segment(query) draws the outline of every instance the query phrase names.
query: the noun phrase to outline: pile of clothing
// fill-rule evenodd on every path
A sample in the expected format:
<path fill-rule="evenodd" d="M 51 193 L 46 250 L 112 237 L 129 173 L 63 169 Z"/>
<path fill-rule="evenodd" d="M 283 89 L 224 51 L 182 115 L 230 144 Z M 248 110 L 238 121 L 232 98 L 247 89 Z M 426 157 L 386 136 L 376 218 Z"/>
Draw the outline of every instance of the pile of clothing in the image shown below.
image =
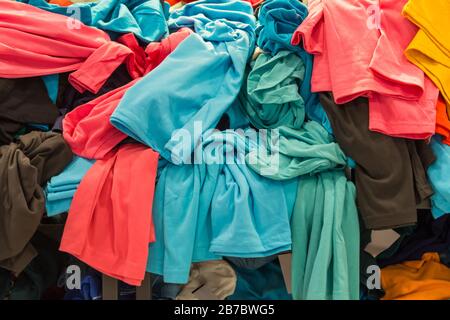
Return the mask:
<path fill-rule="evenodd" d="M 430 6 L 425 0 L 99 0 L 99 1 L 46 0 L 0 0 L 0 285 L 3 277 L 19 279 L 40 253 L 32 246 L 44 218 L 64 224 L 64 231 L 58 239 L 59 254 L 66 253 L 89 269 L 82 281 L 85 289 L 64 295 L 68 299 L 99 299 L 99 272 L 124 282 L 127 297 L 132 286 L 141 286 L 146 272 L 151 272 L 158 288 L 157 299 L 200 299 L 206 291 L 217 299 L 360 299 L 364 267 L 363 254 L 382 267 L 382 285 L 387 299 L 408 297 L 398 282 L 405 282 L 412 267 L 440 269 L 438 280 L 411 297 L 446 298 L 438 293 L 447 289 L 450 281 L 440 260 L 450 247 L 447 227 L 429 241 L 445 243 L 434 247 L 429 242 L 418 255 L 409 245 L 422 228 L 420 208 L 426 209 L 429 224 L 446 219 L 450 211 L 450 191 L 445 186 L 450 171 L 450 38 L 444 31 L 450 5 L 445 2 Z M 401 235 L 376 254 L 368 254 L 366 247 L 375 242 L 374 232 L 389 230 Z M 289 291 L 277 257 L 291 252 Z M 437 272 L 423 272 L 423 277 L 437 277 Z M 262 274 L 271 292 L 264 292 Z M 424 260 L 413 264 L 404 261 L 410 258 Z M 13 299 L 14 281 L 8 290 Z"/>

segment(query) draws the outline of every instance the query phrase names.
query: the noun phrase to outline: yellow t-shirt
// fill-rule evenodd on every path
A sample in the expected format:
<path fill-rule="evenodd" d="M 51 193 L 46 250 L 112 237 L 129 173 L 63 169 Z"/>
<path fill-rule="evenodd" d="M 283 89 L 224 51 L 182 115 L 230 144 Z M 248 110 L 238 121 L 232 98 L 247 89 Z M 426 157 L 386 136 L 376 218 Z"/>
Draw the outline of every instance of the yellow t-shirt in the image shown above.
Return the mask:
<path fill-rule="evenodd" d="M 382 287 L 385 292 L 385 296 L 381 299 L 386 300 L 445 300 L 450 299 L 450 268 L 440 263 L 439 255 L 436 253 L 426 253 L 422 256 L 422 260 L 412 261 L 407 261 L 400 264 L 393 265 L 383 268 L 381 272 L 381 277 Z"/>
<path fill-rule="evenodd" d="M 420 28 L 417 34 L 408 47 L 405 52 L 406 57 L 425 72 L 440 90 L 446 102 L 448 112 L 450 115 L 450 34 L 449 30 L 450 0 L 409 0 L 403 9 L 403 15 Z"/>

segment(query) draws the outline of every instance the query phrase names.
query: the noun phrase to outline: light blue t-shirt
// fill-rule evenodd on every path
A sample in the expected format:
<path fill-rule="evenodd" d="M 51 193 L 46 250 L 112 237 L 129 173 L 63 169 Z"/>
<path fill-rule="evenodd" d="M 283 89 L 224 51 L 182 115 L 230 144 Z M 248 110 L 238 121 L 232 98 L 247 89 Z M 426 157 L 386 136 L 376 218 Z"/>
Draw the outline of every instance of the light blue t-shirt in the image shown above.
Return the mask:
<path fill-rule="evenodd" d="M 114 126 L 131 137 L 151 147 L 167 160 L 176 163 L 190 156 L 189 151 L 182 156 L 175 148 L 179 141 L 172 136 L 176 131 L 191 135 L 190 151 L 192 151 L 207 130 L 215 127 L 224 113 L 229 109 L 237 96 L 243 80 L 246 63 L 253 51 L 255 22 L 252 8 L 249 3 L 235 0 L 203 0 L 187 4 L 182 8 L 171 13 L 169 23 L 171 30 L 187 27 L 193 28 L 196 33 L 189 36 L 155 69 L 144 77 L 126 92 L 112 116 L 110 120 Z"/>
<path fill-rule="evenodd" d="M 45 191 L 47 216 L 53 216 L 68 211 L 70 207 L 73 197 L 82 179 L 95 162 L 95 160 L 91 160 L 75 156 L 72 161 L 59 175 L 58 175 L 51 178 L 47 184 Z"/>
<path fill-rule="evenodd" d="M 249 148 L 256 147 L 234 132 L 223 131 L 213 133 L 204 139 L 202 151 L 203 163 L 176 165 L 168 162 L 160 167 L 160 173 L 156 187 L 153 214 L 156 237 L 156 243 L 151 243 L 147 271 L 165 276 L 163 281 L 171 283 L 185 283 L 188 279 L 191 262 L 217 259 L 221 256 L 248 257 L 262 257 L 289 250 L 291 243 L 290 226 L 289 221 L 294 205 L 298 179 L 280 182 L 265 178 L 252 171 L 245 163 L 245 153 Z M 222 162 L 213 162 L 223 156 Z"/>

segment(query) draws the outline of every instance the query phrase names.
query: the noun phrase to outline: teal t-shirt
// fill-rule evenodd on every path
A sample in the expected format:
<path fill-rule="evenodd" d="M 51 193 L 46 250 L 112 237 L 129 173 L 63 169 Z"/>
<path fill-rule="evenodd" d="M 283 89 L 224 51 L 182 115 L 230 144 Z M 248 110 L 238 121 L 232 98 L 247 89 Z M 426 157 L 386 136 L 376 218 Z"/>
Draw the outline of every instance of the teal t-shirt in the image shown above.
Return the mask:
<path fill-rule="evenodd" d="M 432 207 L 432 213 L 435 218 L 438 218 L 443 215 L 450 213 L 450 189 L 449 185 L 450 177 L 450 147 L 442 142 L 442 138 L 439 136 L 434 136 L 431 141 L 431 147 L 436 158 L 436 160 L 428 169 L 428 177 L 434 192 L 433 196 L 431 197 Z"/>
<path fill-rule="evenodd" d="M 339 170 L 326 172 L 310 176 L 304 176 L 300 178 L 296 202 L 291 221 L 292 235 L 292 294 L 294 299 L 307 300 L 359 300 L 359 251 L 360 247 L 358 218 L 355 200 L 355 188 L 352 182 L 347 181 L 344 173 Z"/>

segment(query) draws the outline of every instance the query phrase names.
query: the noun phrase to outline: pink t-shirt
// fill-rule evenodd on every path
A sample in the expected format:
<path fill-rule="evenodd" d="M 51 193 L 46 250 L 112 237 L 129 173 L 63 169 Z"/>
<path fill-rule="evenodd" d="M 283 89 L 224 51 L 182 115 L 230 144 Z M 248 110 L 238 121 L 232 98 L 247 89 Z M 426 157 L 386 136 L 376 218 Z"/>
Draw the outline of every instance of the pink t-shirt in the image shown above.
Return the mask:
<path fill-rule="evenodd" d="M 0 1 L 0 77 L 7 78 L 22 78 L 61 73 L 77 70 L 70 75 L 69 80 L 76 89 L 81 92 L 88 90 L 95 93 L 99 90 L 117 67 L 134 53 L 127 47 L 111 40 L 109 36 L 101 30 L 87 26 L 80 22 L 59 14 L 51 13 L 28 4 L 12 1 Z"/>
<path fill-rule="evenodd" d="M 408 0 L 310 0 L 308 5 L 310 13 L 294 34 L 291 42 L 296 46 L 303 40 L 305 50 L 315 55 L 311 84 L 313 92 L 332 91 L 337 104 L 342 104 L 361 96 L 369 97 L 370 115 L 369 128 L 393 136 L 417 139 L 424 139 L 435 133 L 435 107 L 438 94 L 437 88 L 427 80 L 423 72 L 406 59 L 403 52 L 417 32 L 417 28 L 401 15 L 402 7 Z"/>

